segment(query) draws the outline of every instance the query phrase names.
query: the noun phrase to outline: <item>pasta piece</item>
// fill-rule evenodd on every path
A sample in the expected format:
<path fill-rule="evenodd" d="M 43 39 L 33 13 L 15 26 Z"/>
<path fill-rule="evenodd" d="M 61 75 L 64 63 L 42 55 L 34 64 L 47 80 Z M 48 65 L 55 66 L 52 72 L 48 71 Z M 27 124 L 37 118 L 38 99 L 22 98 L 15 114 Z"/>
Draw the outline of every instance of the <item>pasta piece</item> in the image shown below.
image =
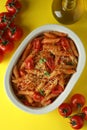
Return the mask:
<path fill-rule="evenodd" d="M 51 99 L 56 97 L 60 94 L 56 94 L 50 93 L 52 94 L 47 95 L 41 102 L 42 105 L 45 106 L 51 103 Z"/>
<path fill-rule="evenodd" d="M 20 66 L 25 59 L 31 51 L 32 45 L 31 43 L 28 43 L 27 48 L 26 46 L 25 50 L 22 55 L 18 63 L 18 67 L 20 67 Z"/>
<path fill-rule="evenodd" d="M 76 72 L 76 70 L 70 69 L 63 69 L 62 72 L 66 74 L 72 74 Z"/>
<path fill-rule="evenodd" d="M 46 32 L 42 34 L 45 34 L 43 35 L 51 39 L 54 38 L 58 37 L 54 34 L 50 32 Z"/>
<path fill-rule="evenodd" d="M 33 99 L 28 95 L 25 95 L 26 98 L 29 103 L 32 104 L 33 103 Z"/>
<path fill-rule="evenodd" d="M 34 89 L 38 92 L 42 87 L 42 90 L 46 82 L 46 81 L 47 80 L 43 81 L 39 84 L 39 87 L 38 85 L 36 89 Z"/>
<path fill-rule="evenodd" d="M 68 36 L 68 34 L 61 32 L 56 31 L 52 31 L 52 33 L 60 37 L 64 37 Z"/>
<path fill-rule="evenodd" d="M 19 78 L 19 73 L 17 65 L 15 65 L 13 69 L 13 75 L 16 77 L 14 78 Z"/>
<path fill-rule="evenodd" d="M 51 100 L 50 99 L 48 100 L 44 100 L 41 102 L 42 106 L 46 106 L 50 104 L 51 104 Z"/>
<path fill-rule="evenodd" d="M 59 85 L 63 87 L 64 90 L 65 81 L 64 80 L 64 75 L 62 73 L 60 76 Z"/>
<path fill-rule="evenodd" d="M 19 78 L 11 79 L 11 80 L 13 83 L 17 83 L 17 85 L 20 81 L 21 83 L 22 78 L 20 77 Z"/>
<path fill-rule="evenodd" d="M 56 39 L 49 38 L 45 38 L 41 41 L 43 44 L 47 44 L 45 43 L 49 44 L 56 43 L 60 41 L 60 38 L 54 38 Z"/>
<path fill-rule="evenodd" d="M 79 56 L 76 46 L 75 46 L 73 41 L 71 39 L 70 41 L 70 45 L 73 52 L 76 57 L 78 57 Z"/>
<path fill-rule="evenodd" d="M 36 52 L 34 51 L 32 52 L 31 53 L 31 54 L 27 56 L 23 63 L 21 64 L 20 69 L 23 69 L 25 67 L 26 63 L 25 61 L 27 61 L 29 59 L 34 57 Z"/>
<path fill-rule="evenodd" d="M 70 62 L 66 63 L 71 65 L 68 65 L 64 64 L 63 68 L 68 69 L 75 69 L 76 67 L 77 66 L 73 63 L 71 62 L 69 63 Z"/>
<path fill-rule="evenodd" d="M 47 86 L 46 84 L 45 87 L 43 89 L 45 92 L 46 97 L 47 96 L 57 84 L 58 83 L 58 79 L 56 77 L 56 80 L 55 78 L 53 82 L 53 80 L 48 82 Z"/>
<path fill-rule="evenodd" d="M 57 71 L 57 67 L 50 75 L 48 78 L 49 80 L 52 79 L 58 75 L 62 73 L 61 72 L 59 69 Z"/>
<path fill-rule="evenodd" d="M 23 91 L 22 90 L 17 92 L 19 93 L 17 94 L 22 95 L 30 95 L 28 96 L 33 97 L 34 92 L 32 91 L 27 91 L 29 90 Z"/>
<path fill-rule="evenodd" d="M 43 45 L 43 49 L 44 51 L 48 51 L 52 53 L 54 55 L 62 55 L 62 52 L 60 52 L 59 48 L 56 46 L 49 44 L 45 45 Z"/>

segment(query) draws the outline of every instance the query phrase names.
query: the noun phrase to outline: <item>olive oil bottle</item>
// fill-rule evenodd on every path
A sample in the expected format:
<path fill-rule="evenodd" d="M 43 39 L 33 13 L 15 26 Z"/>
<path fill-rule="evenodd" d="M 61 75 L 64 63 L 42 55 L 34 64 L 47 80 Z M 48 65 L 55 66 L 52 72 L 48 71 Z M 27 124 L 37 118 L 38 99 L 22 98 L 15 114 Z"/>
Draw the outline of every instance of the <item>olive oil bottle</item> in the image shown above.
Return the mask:
<path fill-rule="evenodd" d="M 67 24 L 71 24 L 79 20 L 83 14 L 84 10 L 84 0 L 53 0 L 52 7 L 52 11 L 54 16 L 60 23 Z"/>

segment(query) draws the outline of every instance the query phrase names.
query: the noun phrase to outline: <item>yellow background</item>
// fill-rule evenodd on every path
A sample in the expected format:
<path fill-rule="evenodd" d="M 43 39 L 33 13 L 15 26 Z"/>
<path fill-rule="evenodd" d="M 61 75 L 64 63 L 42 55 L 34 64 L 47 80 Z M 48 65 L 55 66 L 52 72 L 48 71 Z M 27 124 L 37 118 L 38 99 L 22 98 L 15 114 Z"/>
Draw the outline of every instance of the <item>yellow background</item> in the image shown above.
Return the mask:
<path fill-rule="evenodd" d="M 8 98 L 5 92 L 4 85 L 4 78 L 6 70 L 7 67 L 13 54 L 21 42 L 29 32 L 30 32 L 34 29 L 42 25 L 51 23 L 56 24 L 61 24 L 56 21 L 52 14 L 51 9 L 52 1 L 54 0 L 21 0 L 22 4 L 22 8 L 21 12 L 18 17 L 17 15 L 17 20 L 16 22 L 23 27 L 24 31 L 24 35 L 22 39 L 22 40 L 17 43 L 15 43 L 15 47 L 14 51 L 5 57 L 3 62 L 1 63 L 0 64 L 0 129 L 3 130 L 72 130 L 72 129 L 69 124 L 69 120 L 67 119 L 65 119 L 59 115 L 57 109 L 47 114 L 41 115 L 35 115 L 27 113 L 21 110 L 14 105 Z M 85 8 L 85 12 L 83 16 L 79 21 L 74 24 L 70 25 L 64 25 L 72 30 L 79 36 L 82 41 L 85 48 L 87 54 L 87 8 Z M 86 65 L 82 74 L 70 94 L 67 98 L 66 100 L 68 101 L 73 94 L 78 93 L 83 93 L 86 98 L 86 106 L 87 104 L 87 62 Z M 5 4 L 6 0 L 0 0 L 0 12 L 6 11 L 5 6 Z M 87 121 L 85 121 L 85 124 L 82 130 L 86 130 L 87 128 Z M 86 3 L 84 4 L 87 4 L 87 1 L 85 0 Z"/>

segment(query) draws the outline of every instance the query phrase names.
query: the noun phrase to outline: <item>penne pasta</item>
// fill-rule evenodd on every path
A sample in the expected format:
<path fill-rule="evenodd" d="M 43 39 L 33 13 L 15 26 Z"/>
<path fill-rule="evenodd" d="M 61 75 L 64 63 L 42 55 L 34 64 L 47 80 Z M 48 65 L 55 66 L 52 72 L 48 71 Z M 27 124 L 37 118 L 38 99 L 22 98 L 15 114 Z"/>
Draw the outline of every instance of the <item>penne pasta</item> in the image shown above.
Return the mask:
<path fill-rule="evenodd" d="M 19 73 L 17 65 L 15 65 L 13 69 L 13 74 L 15 78 L 18 78 L 19 77 Z"/>
<path fill-rule="evenodd" d="M 56 31 L 52 31 L 52 33 L 60 37 L 66 37 L 68 35 L 65 33 Z"/>
<path fill-rule="evenodd" d="M 23 62 L 20 67 L 20 69 L 23 69 L 25 67 L 26 63 L 26 61 L 27 61 L 35 56 L 35 51 L 31 52 L 31 54 L 27 56 Z"/>
<path fill-rule="evenodd" d="M 32 45 L 31 43 L 28 43 L 28 45 L 25 49 L 25 50 L 22 55 L 18 63 L 18 67 L 20 67 L 22 63 L 31 51 Z"/>
<path fill-rule="evenodd" d="M 27 95 L 25 96 L 27 100 L 31 105 L 33 103 L 33 99 L 29 96 L 31 95 Z"/>
<path fill-rule="evenodd" d="M 70 41 L 70 45 L 73 52 L 76 57 L 80 56 L 79 55 L 76 47 L 73 41 L 71 39 Z"/>
<path fill-rule="evenodd" d="M 47 44 L 45 43 L 49 44 L 56 43 L 60 41 L 60 38 L 53 38 L 55 39 L 51 38 L 44 38 L 42 41 L 43 44 Z"/>
<path fill-rule="evenodd" d="M 44 32 L 46 33 L 43 33 L 45 37 L 52 39 L 53 37 L 53 39 L 58 37 L 57 36 L 57 35 L 54 34 L 49 32 Z"/>
<path fill-rule="evenodd" d="M 30 95 L 28 96 L 32 97 L 34 93 L 33 91 L 26 91 L 28 90 L 24 91 L 20 90 L 22 91 L 18 91 L 18 94 L 21 95 Z"/>

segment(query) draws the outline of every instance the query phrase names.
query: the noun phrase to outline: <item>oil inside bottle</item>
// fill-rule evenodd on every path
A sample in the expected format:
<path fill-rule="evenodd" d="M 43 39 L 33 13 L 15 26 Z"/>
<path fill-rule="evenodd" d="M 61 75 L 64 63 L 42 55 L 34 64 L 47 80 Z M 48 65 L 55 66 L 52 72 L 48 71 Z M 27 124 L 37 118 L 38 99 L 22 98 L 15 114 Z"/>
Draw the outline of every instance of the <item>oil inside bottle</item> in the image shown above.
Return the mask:
<path fill-rule="evenodd" d="M 84 0 L 53 0 L 52 7 L 52 11 L 55 18 L 60 22 L 64 24 L 71 24 L 79 20 L 83 14 L 84 10 Z"/>

